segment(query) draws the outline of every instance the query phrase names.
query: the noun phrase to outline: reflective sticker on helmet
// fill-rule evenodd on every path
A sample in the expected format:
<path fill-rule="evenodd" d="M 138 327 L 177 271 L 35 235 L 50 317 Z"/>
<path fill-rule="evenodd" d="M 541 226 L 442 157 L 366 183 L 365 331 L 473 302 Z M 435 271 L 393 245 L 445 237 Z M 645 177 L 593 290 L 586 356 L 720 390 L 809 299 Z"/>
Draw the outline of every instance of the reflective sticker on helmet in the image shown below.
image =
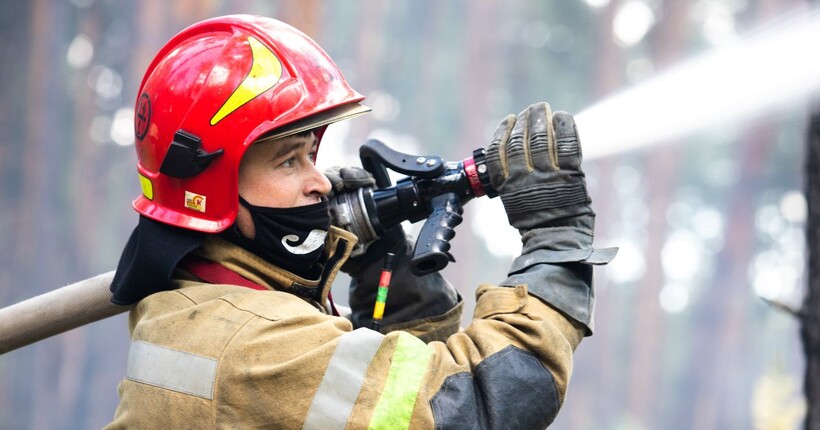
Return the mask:
<path fill-rule="evenodd" d="M 281 63 L 272 51 L 254 37 L 247 37 L 251 49 L 253 62 L 249 73 L 238 87 L 234 91 L 210 121 L 210 125 L 215 125 L 225 117 L 264 92 L 274 87 L 281 77 L 282 71 Z"/>
<path fill-rule="evenodd" d="M 151 180 L 147 177 L 143 175 L 138 173 L 143 195 L 149 200 L 153 200 L 153 185 Z"/>
<path fill-rule="evenodd" d="M 197 194 L 189 191 L 185 191 L 185 207 L 199 212 L 205 212 L 206 206 L 206 197 L 203 195 Z"/>

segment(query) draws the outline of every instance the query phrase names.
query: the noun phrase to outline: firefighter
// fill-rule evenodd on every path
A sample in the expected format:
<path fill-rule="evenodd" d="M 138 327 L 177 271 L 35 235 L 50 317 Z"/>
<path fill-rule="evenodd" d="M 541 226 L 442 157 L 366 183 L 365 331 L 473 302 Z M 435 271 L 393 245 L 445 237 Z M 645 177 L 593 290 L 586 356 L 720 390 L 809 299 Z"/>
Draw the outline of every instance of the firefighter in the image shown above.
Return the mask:
<path fill-rule="evenodd" d="M 220 17 L 194 24 L 171 39 L 150 63 L 139 89 L 135 109 L 135 133 L 141 194 L 132 204 L 141 217 L 123 252 L 112 287 L 113 303 L 135 306 L 128 317 L 131 340 L 126 375 L 118 389 L 120 403 L 108 428 L 277 428 L 285 429 L 444 428 L 543 429 L 553 421 L 565 397 L 575 346 L 592 331 L 592 264 L 606 264 L 615 252 L 592 248 L 594 218 L 580 165 L 581 151 L 572 116 L 540 103 L 502 120 L 486 153 L 491 181 L 502 200 L 511 225 L 521 231 L 523 248 L 503 283 L 478 287 L 474 319 L 468 327 L 459 330 L 462 301 L 455 289 L 437 273 L 415 278 L 408 270 L 411 248 L 399 227 L 370 244 L 365 255 L 349 258 L 357 237 L 330 224 L 326 194 L 373 184 L 361 169 L 340 169 L 326 175 L 313 165 L 327 125 L 364 114 L 369 110 L 323 50 L 298 30 L 270 18 L 240 15 Z M 388 313 L 379 332 L 368 328 L 383 258 L 388 250 L 397 255 Z M 339 269 L 351 274 L 352 317 L 339 316 L 328 291 Z"/>

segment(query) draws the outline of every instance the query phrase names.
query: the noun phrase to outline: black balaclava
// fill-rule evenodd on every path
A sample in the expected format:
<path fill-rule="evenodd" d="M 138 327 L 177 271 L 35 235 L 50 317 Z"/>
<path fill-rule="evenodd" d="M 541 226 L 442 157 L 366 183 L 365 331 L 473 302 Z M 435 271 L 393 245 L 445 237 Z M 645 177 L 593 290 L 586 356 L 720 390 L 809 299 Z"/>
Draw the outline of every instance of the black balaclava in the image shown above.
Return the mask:
<path fill-rule="evenodd" d="M 324 254 L 325 240 L 330 224 L 330 218 L 327 199 L 322 199 L 320 203 L 290 208 L 275 208 L 254 206 L 239 196 L 240 203 L 250 212 L 255 228 L 255 236 L 252 240 L 242 235 L 235 223 L 224 235 L 227 239 L 274 264 L 303 278 L 314 280 L 320 278 L 323 267 L 321 263 Z"/>

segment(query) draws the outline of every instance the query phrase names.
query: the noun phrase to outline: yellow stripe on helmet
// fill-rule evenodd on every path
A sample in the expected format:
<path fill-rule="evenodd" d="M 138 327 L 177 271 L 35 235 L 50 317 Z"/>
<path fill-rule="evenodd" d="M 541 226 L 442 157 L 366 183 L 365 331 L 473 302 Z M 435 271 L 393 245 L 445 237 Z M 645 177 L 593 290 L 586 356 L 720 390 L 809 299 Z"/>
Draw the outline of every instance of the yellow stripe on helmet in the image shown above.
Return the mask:
<path fill-rule="evenodd" d="M 282 74 L 282 66 L 280 61 L 269 48 L 253 37 L 247 37 L 251 49 L 253 60 L 250 72 L 217 112 L 210 120 L 210 125 L 215 125 L 227 116 L 256 97 L 275 86 Z"/>

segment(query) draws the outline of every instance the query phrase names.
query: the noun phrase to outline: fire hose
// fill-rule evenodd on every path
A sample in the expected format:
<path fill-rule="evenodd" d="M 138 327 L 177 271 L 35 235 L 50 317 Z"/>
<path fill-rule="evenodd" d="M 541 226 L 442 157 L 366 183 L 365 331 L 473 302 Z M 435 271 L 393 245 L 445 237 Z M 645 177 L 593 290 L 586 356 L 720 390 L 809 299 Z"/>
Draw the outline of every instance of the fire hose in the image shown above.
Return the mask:
<path fill-rule="evenodd" d="M 64 332 L 129 310 L 132 306 L 119 306 L 110 302 L 111 293 L 109 287 L 114 276 L 114 270 L 63 287 L 4 308 L 0 309 L 0 355 Z"/>

